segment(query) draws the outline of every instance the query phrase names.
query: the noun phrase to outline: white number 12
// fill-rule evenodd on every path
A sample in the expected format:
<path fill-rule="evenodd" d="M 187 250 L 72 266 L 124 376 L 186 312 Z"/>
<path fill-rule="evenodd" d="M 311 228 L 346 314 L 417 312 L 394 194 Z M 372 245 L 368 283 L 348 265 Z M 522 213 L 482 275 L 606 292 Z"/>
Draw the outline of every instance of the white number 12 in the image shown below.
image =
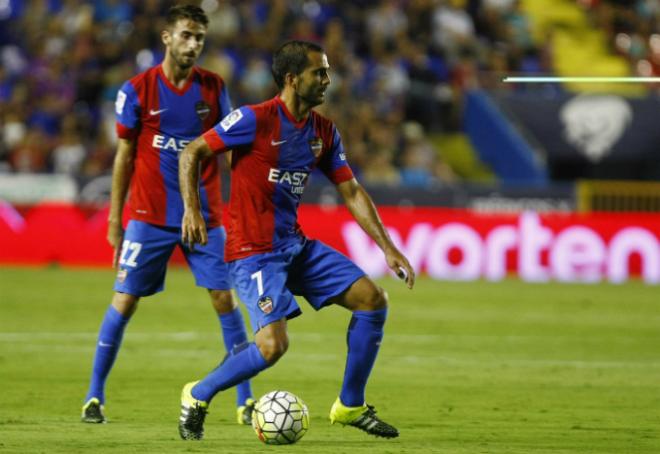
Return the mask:
<path fill-rule="evenodd" d="M 132 267 L 136 267 L 137 265 L 136 259 L 140 252 L 142 247 L 142 243 L 132 242 L 128 241 L 130 240 L 124 240 L 122 246 L 122 250 L 119 262 L 120 264 Z M 126 257 L 130 249 L 130 256 Z"/>

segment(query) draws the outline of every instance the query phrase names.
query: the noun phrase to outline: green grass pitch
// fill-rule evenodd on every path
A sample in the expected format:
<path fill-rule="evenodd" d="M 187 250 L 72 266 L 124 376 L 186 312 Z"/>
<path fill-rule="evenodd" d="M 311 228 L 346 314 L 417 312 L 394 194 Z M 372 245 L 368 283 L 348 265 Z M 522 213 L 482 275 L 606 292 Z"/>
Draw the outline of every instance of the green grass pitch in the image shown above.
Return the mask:
<path fill-rule="evenodd" d="M 376 405 L 380 415 L 400 428 L 401 437 L 394 440 L 374 439 L 354 429 L 329 425 L 327 413 L 339 390 L 345 359 L 345 333 L 350 313 L 337 307 L 316 313 L 301 300 L 304 315 L 290 322 L 291 347 L 284 359 L 252 381 L 256 396 L 274 389 L 287 389 L 303 398 L 311 412 L 311 429 L 296 446 L 280 447 L 262 446 L 251 429 L 234 423 L 234 390 L 223 393 L 212 403 L 203 442 L 183 442 L 177 435 L 180 389 L 185 382 L 200 378 L 223 358 L 218 322 L 203 290 L 195 288 L 188 270 L 171 269 L 168 275 L 166 292 L 144 300 L 125 334 L 123 347 L 108 383 L 106 412 L 110 423 L 103 425 L 80 424 L 79 415 L 89 376 L 97 330 L 110 298 L 113 273 L 107 270 L 36 269 L 0 267 L 0 453 L 257 453 L 261 452 L 342 453 L 615 453 L 660 453 L 660 289 L 636 283 L 621 285 L 592 285 L 526 284 L 513 280 L 501 282 L 442 283 L 420 278 L 414 291 L 408 291 L 400 281 L 385 279 L 379 282 L 390 294 L 390 315 L 381 352 L 369 384 L 367 398 Z"/>

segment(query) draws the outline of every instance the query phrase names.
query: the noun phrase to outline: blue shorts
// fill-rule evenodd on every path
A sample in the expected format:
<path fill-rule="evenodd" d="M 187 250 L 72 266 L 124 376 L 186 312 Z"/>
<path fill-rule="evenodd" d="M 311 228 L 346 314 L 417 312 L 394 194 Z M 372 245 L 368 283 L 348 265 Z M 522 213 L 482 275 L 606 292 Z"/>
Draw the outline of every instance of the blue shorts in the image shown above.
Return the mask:
<path fill-rule="evenodd" d="M 289 319 L 301 314 L 301 310 L 293 295 L 303 296 L 314 309 L 318 310 L 327 304 L 329 299 L 340 294 L 346 290 L 356 281 L 366 274 L 344 255 L 317 240 L 302 239 L 275 251 L 255 255 L 229 262 L 229 266 L 235 288 L 240 299 L 247 307 L 254 332 L 271 323 L 286 317 Z"/>
<path fill-rule="evenodd" d="M 114 290 L 136 296 L 148 296 L 163 290 L 168 260 L 177 245 L 180 247 L 195 277 L 196 285 L 209 289 L 220 290 L 227 290 L 231 288 L 228 267 L 224 260 L 225 232 L 223 227 L 210 228 L 208 232 L 208 243 L 204 246 L 196 245 L 193 252 L 181 244 L 181 229 L 176 227 L 164 227 L 133 220 L 128 223 L 125 233 Z"/>

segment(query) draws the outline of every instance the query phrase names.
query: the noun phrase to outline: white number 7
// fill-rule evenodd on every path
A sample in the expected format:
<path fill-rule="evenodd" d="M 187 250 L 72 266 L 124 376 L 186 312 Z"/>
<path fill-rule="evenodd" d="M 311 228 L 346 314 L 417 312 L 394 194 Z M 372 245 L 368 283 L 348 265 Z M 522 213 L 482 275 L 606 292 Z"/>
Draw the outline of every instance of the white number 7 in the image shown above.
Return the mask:
<path fill-rule="evenodd" d="M 260 297 L 262 296 L 264 292 L 262 274 L 262 270 L 259 270 L 251 275 L 251 279 L 253 280 L 257 280 L 258 293 Z"/>

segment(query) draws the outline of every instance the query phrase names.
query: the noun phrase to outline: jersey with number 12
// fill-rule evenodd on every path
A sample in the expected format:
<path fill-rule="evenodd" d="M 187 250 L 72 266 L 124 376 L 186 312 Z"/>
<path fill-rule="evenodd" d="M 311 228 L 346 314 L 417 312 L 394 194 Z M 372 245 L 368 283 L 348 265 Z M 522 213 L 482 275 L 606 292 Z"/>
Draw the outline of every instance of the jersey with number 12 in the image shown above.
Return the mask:
<path fill-rule="evenodd" d="M 115 105 L 117 134 L 120 138 L 136 140 L 136 151 L 133 176 L 131 181 L 128 205 L 129 218 L 157 225 L 177 227 L 181 224 L 183 208 L 178 179 L 178 155 L 188 143 L 210 128 L 231 111 L 230 101 L 223 81 L 218 75 L 194 66 L 188 79 L 182 88 L 175 87 L 164 74 L 161 64 L 139 74 L 123 84 L 118 93 Z M 200 182 L 200 197 L 203 216 L 210 228 L 221 225 L 222 201 L 220 175 L 217 158 L 213 157 L 202 163 Z"/>

